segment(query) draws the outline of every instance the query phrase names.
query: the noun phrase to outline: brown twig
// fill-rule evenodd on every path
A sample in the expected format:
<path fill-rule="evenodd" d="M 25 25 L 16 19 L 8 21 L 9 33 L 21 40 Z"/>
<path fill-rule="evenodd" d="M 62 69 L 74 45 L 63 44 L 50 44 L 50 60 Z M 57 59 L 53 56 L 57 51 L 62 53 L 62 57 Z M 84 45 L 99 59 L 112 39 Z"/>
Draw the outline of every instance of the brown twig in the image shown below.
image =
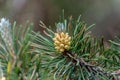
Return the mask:
<path fill-rule="evenodd" d="M 112 76 L 112 74 L 104 71 L 105 70 L 100 69 L 100 67 L 87 63 L 89 62 L 84 61 L 84 59 L 79 57 L 79 56 L 76 55 L 78 54 L 73 54 L 73 53 L 69 51 L 65 51 L 64 53 L 63 51 L 63 56 L 67 58 L 68 60 L 72 60 L 73 64 L 83 67 L 87 67 L 86 68 L 89 72 L 93 71 L 95 75 L 97 73 L 108 76 L 108 77 L 111 76 Z"/>

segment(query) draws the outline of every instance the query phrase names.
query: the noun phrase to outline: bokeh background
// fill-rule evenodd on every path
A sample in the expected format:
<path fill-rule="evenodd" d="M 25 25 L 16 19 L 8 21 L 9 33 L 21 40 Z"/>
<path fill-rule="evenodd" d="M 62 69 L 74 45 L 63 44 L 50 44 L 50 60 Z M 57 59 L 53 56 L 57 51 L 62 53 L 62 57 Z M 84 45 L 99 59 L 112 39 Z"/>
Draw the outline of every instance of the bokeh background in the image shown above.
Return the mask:
<path fill-rule="evenodd" d="M 40 30 L 39 25 L 39 21 L 41 20 L 47 25 L 52 25 L 59 20 L 59 16 L 61 15 L 62 9 L 64 9 L 66 18 L 67 18 L 72 15 L 75 18 L 77 18 L 81 13 L 82 17 L 82 21 L 83 20 L 89 24 L 87 25 L 96 24 L 94 28 L 92 30 L 93 34 L 99 37 L 100 36 L 104 36 L 105 38 L 105 40 L 114 39 L 115 35 L 119 35 L 120 31 L 120 0 L 0 0 L 0 18 L 4 17 L 9 18 L 11 22 L 16 21 L 17 21 L 18 24 L 22 24 L 24 25 L 27 19 L 28 20 L 34 23 L 35 27 L 35 30 Z"/>

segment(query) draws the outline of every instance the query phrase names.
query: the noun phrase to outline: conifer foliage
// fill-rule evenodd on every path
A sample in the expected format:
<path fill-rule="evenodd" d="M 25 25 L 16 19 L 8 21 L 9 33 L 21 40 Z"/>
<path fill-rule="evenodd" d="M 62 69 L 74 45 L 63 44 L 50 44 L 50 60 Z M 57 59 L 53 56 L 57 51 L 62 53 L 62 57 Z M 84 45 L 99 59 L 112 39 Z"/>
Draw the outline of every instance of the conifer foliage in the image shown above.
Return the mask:
<path fill-rule="evenodd" d="M 36 48 L 42 52 L 41 57 L 43 57 L 41 67 L 46 69 L 48 74 L 45 76 L 49 77 L 52 76 L 52 79 L 50 80 L 110 80 L 115 79 L 114 75 L 111 73 L 115 70 L 119 69 L 119 57 L 113 54 L 118 54 L 116 51 L 110 48 L 105 48 L 103 40 L 103 38 L 100 39 L 92 36 L 90 31 L 89 30 L 93 25 L 87 27 L 87 24 L 84 22 L 80 20 L 80 16 L 76 21 L 74 21 L 71 16 L 69 20 L 67 20 L 63 18 L 61 22 L 59 22 L 56 26 L 56 31 L 53 31 L 45 26 L 41 21 L 40 26 L 44 28 L 44 36 L 41 34 L 33 33 L 33 36 L 36 35 L 35 37 L 36 43 L 33 43 Z M 115 63 L 116 57 L 118 61 L 116 62 Z"/>
<path fill-rule="evenodd" d="M 77 20 L 73 20 L 71 16 L 68 20 L 64 19 L 64 15 L 61 20 L 61 21 L 56 24 L 56 29 L 51 29 L 51 27 L 47 27 L 44 23 L 40 21 L 40 25 L 43 29 L 43 31 L 41 32 L 34 32 L 32 29 L 33 24 L 28 24 L 28 22 L 27 21 L 26 26 L 18 26 L 17 27 L 16 22 L 12 25 L 7 19 L 3 18 L 1 19 L 0 26 L 0 80 L 53 80 L 117 80 L 116 72 L 114 71 L 119 70 L 120 62 L 120 57 L 119 50 L 118 46 L 115 46 L 116 44 L 119 45 L 118 43 L 111 41 L 112 46 L 108 47 L 104 46 L 103 38 L 99 38 L 92 36 L 90 29 L 95 25 L 88 26 L 85 22 L 80 20 L 79 16 Z"/>
<path fill-rule="evenodd" d="M 18 26 L 17 27 L 16 23 L 15 21 L 13 25 L 7 20 L 8 19 L 2 18 L 0 24 L 0 31 L 1 35 L 0 42 L 0 58 L 1 72 L 0 74 L 3 74 L 0 76 L 1 78 L 1 80 L 31 80 L 35 80 L 34 77 L 36 74 L 33 73 L 35 73 L 37 68 L 36 69 L 36 64 L 34 57 L 35 57 L 33 53 L 32 48 L 30 45 L 31 44 L 30 40 L 32 40 L 32 39 L 29 34 L 30 34 L 31 30 L 32 24 L 28 24 L 28 21 L 25 27 L 21 26 L 22 25 Z M 36 59 L 38 59 L 37 57 Z"/>

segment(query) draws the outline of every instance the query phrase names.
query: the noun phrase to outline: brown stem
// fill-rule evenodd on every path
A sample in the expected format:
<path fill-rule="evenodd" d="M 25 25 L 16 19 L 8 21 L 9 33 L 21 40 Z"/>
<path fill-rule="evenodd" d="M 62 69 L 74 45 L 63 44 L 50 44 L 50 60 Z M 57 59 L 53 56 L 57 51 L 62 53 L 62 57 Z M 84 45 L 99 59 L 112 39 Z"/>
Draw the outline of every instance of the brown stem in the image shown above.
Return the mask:
<path fill-rule="evenodd" d="M 101 70 L 98 66 L 92 65 L 87 62 L 86 63 L 82 57 L 81 59 L 78 55 L 77 57 L 77 54 L 75 54 L 69 51 L 64 51 L 63 54 L 63 56 L 69 60 L 72 60 L 73 64 L 78 65 L 82 67 L 86 67 L 86 68 L 89 72 L 93 71 L 94 73 L 95 74 L 99 72 L 99 74 L 105 75 L 108 76 L 112 76 L 112 74 L 104 71 L 105 70 Z"/>

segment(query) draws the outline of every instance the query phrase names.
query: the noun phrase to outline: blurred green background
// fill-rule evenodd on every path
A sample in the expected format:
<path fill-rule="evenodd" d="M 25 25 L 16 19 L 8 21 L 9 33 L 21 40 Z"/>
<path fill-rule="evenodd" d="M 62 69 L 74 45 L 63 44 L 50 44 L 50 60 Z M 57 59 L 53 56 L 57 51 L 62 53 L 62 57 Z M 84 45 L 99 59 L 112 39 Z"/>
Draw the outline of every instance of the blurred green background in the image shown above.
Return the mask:
<path fill-rule="evenodd" d="M 18 24 L 25 24 L 26 20 L 29 20 L 34 23 L 35 27 L 35 30 L 40 30 L 39 25 L 39 21 L 41 20 L 47 25 L 52 25 L 59 20 L 59 16 L 61 15 L 62 9 L 64 9 L 66 18 L 67 18 L 72 15 L 75 19 L 76 18 L 81 14 L 84 21 L 88 23 L 88 25 L 95 24 L 96 24 L 94 28 L 92 30 L 93 34 L 97 36 L 104 36 L 106 40 L 113 39 L 114 39 L 115 35 L 118 35 L 120 31 L 120 0 L 0 0 L 0 18 L 5 17 L 5 18 L 9 18 L 11 22 L 16 21 L 17 21 Z"/>

